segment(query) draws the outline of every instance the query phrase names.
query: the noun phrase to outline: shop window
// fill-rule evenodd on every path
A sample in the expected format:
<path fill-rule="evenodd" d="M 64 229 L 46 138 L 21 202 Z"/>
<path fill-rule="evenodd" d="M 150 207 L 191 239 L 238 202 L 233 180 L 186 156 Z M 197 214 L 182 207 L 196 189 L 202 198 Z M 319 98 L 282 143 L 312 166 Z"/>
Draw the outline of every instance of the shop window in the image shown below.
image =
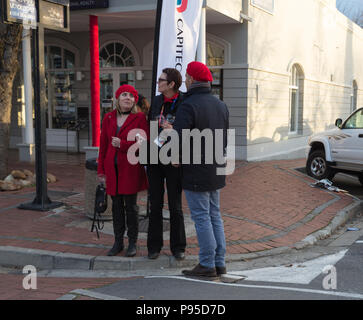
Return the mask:
<path fill-rule="evenodd" d="M 291 71 L 290 78 L 290 83 L 289 87 L 290 93 L 289 131 L 290 134 L 302 134 L 303 101 L 303 81 L 304 77 L 301 69 L 298 64 L 294 64 Z"/>
<path fill-rule="evenodd" d="M 75 79 L 75 73 L 74 69 L 75 65 L 75 54 L 72 52 L 64 48 L 50 45 L 45 47 L 46 77 L 47 103 L 48 101 L 47 118 L 47 128 L 52 129 L 67 129 L 76 119 L 77 110 L 76 109 L 75 97 L 73 92 Z"/>
<path fill-rule="evenodd" d="M 121 43 L 119 42 L 113 42 L 104 46 L 100 51 L 100 68 L 125 67 L 130 67 L 135 66 L 135 59 L 130 49 Z"/>
<path fill-rule="evenodd" d="M 223 70 L 221 67 L 225 62 L 224 55 L 225 57 L 225 52 L 224 47 L 218 45 L 207 40 L 207 64 L 210 69 L 213 76 L 212 93 L 220 99 L 223 100 Z"/>
<path fill-rule="evenodd" d="M 220 66 L 224 64 L 224 48 L 215 44 L 211 42 L 207 41 L 207 64 L 209 67 L 216 66 Z"/>

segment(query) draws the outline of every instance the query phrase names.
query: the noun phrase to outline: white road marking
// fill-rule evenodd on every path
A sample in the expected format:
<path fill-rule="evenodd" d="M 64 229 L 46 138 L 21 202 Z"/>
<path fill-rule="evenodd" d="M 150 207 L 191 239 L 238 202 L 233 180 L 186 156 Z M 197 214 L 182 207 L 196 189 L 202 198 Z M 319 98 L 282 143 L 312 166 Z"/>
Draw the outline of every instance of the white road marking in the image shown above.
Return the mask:
<path fill-rule="evenodd" d="M 290 291 L 317 294 L 336 296 L 355 299 L 363 299 L 363 295 L 351 293 L 334 291 L 328 291 L 309 289 L 298 288 L 288 287 L 277 286 L 255 285 L 234 284 L 226 283 L 219 283 L 211 281 L 205 281 L 196 279 L 192 279 L 181 276 L 150 276 L 144 278 L 148 279 L 155 278 L 164 278 L 181 280 L 188 281 L 203 283 L 211 284 L 212 285 L 229 286 L 245 288 L 258 289 L 266 289 L 277 290 Z"/>
<path fill-rule="evenodd" d="M 103 300 L 128 300 L 118 297 L 104 294 L 95 292 L 93 291 L 81 289 L 78 289 L 71 291 L 70 294 L 76 294 L 98 299 Z"/>
<path fill-rule="evenodd" d="M 361 240 L 354 242 L 358 244 L 363 244 L 363 241 Z"/>
<path fill-rule="evenodd" d="M 324 256 L 302 263 L 293 264 L 291 267 L 282 266 L 240 271 L 232 271 L 227 273 L 237 275 L 242 275 L 246 277 L 248 281 L 255 281 L 272 282 L 285 283 L 308 284 L 314 279 L 321 274 L 324 268 L 329 265 L 334 265 L 341 259 L 342 259 L 348 250 L 345 250 L 333 255 Z"/>

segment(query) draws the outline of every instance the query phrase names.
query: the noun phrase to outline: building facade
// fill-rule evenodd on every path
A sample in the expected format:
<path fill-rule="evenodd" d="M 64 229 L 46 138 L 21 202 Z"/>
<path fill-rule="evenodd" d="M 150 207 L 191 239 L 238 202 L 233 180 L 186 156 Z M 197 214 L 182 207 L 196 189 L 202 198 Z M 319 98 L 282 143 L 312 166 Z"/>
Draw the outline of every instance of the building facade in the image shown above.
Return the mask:
<path fill-rule="evenodd" d="M 338 117 L 346 117 L 353 109 L 362 104 L 363 62 L 359 60 L 363 47 L 363 30 L 337 11 L 334 0 L 227 0 L 222 2 L 217 0 L 205 0 L 206 13 L 207 63 L 214 74 L 213 92 L 225 101 L 230 111 L 230 126 L 236 130 L 236 158 L 251 161 L 304 156 L 308 136 L 315 132 L 331 127 Z M 101 101 L 101 115 L 110 110 L 114 103 L 114 92 L 123 83 L 130 83 L 149 99 L 151 94 L 152 63 L 156 0 L 109 0 L 109 8 L 71 11 L 71 32 L 67 34 L 47 31 L 45 37 L 46 71 L 48 111 L 47 116 L 47 145 L 50 150 L 83 151 L 83 147 L 92 145 L 90 121 L 91 99 L 90 90 L 89 15 L 98 15 L 99 29 Z M 23 113 L 22 109 L 21 68 L 18 79 L 19 89 L 14 94 L 14 103 L 11 136 L 11 148 L 22 142 Z"/>

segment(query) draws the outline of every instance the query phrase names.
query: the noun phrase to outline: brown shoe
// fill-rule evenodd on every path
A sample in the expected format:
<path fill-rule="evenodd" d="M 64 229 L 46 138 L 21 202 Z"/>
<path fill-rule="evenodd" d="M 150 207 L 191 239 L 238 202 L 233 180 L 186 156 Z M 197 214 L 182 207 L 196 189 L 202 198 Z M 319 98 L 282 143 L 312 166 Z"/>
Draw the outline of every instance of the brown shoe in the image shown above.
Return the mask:
<path fill-rule="evenodd" d="M 216 267 L 216 272 L 218 276 L 223 275 L 227 273 L 226 268 L 227 267 Z"/>
<path fill-rule="evenodd" d="M 215 268 L 211 268 L 203 267 L 202 265 L 198 264 L 197 266 L 190 270 L 183 270 L 182 273 L 187 276 L 194 276 L 201 277 L 199 276 L 206 277 L 216 277 L 217 275 L 216 270 Z"/>

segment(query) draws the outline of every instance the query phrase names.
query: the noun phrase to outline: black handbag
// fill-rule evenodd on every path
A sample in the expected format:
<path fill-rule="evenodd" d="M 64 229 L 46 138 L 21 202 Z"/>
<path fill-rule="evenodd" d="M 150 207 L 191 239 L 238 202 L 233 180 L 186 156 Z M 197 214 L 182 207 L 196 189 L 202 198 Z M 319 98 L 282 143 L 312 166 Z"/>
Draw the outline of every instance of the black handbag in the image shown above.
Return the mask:
<path fill-rule="evenodd" d="M 93 223 L 91 228 L 91 232 L 93 232 L 93 229 L 96 229 L 97 236 L 99 239 L 99 234 L 98 230 L 102 230 L 104 226 L 104 222 L 100 220 L 101 216 L 101 214 L 105 212 L 107 208 L 107 200 L 108 196 L 107 195 L 105 186 L 103 184 L 99 184 L 96 189 L 94 211 Z"/>
<path fill-rule="evenodd" d="M 107 195 L 105 186 L 103 184 L 99 184 L 96 189 L 95 202 L 95 211 L 100 214 L 105 212 L 107 208 Z"/>

